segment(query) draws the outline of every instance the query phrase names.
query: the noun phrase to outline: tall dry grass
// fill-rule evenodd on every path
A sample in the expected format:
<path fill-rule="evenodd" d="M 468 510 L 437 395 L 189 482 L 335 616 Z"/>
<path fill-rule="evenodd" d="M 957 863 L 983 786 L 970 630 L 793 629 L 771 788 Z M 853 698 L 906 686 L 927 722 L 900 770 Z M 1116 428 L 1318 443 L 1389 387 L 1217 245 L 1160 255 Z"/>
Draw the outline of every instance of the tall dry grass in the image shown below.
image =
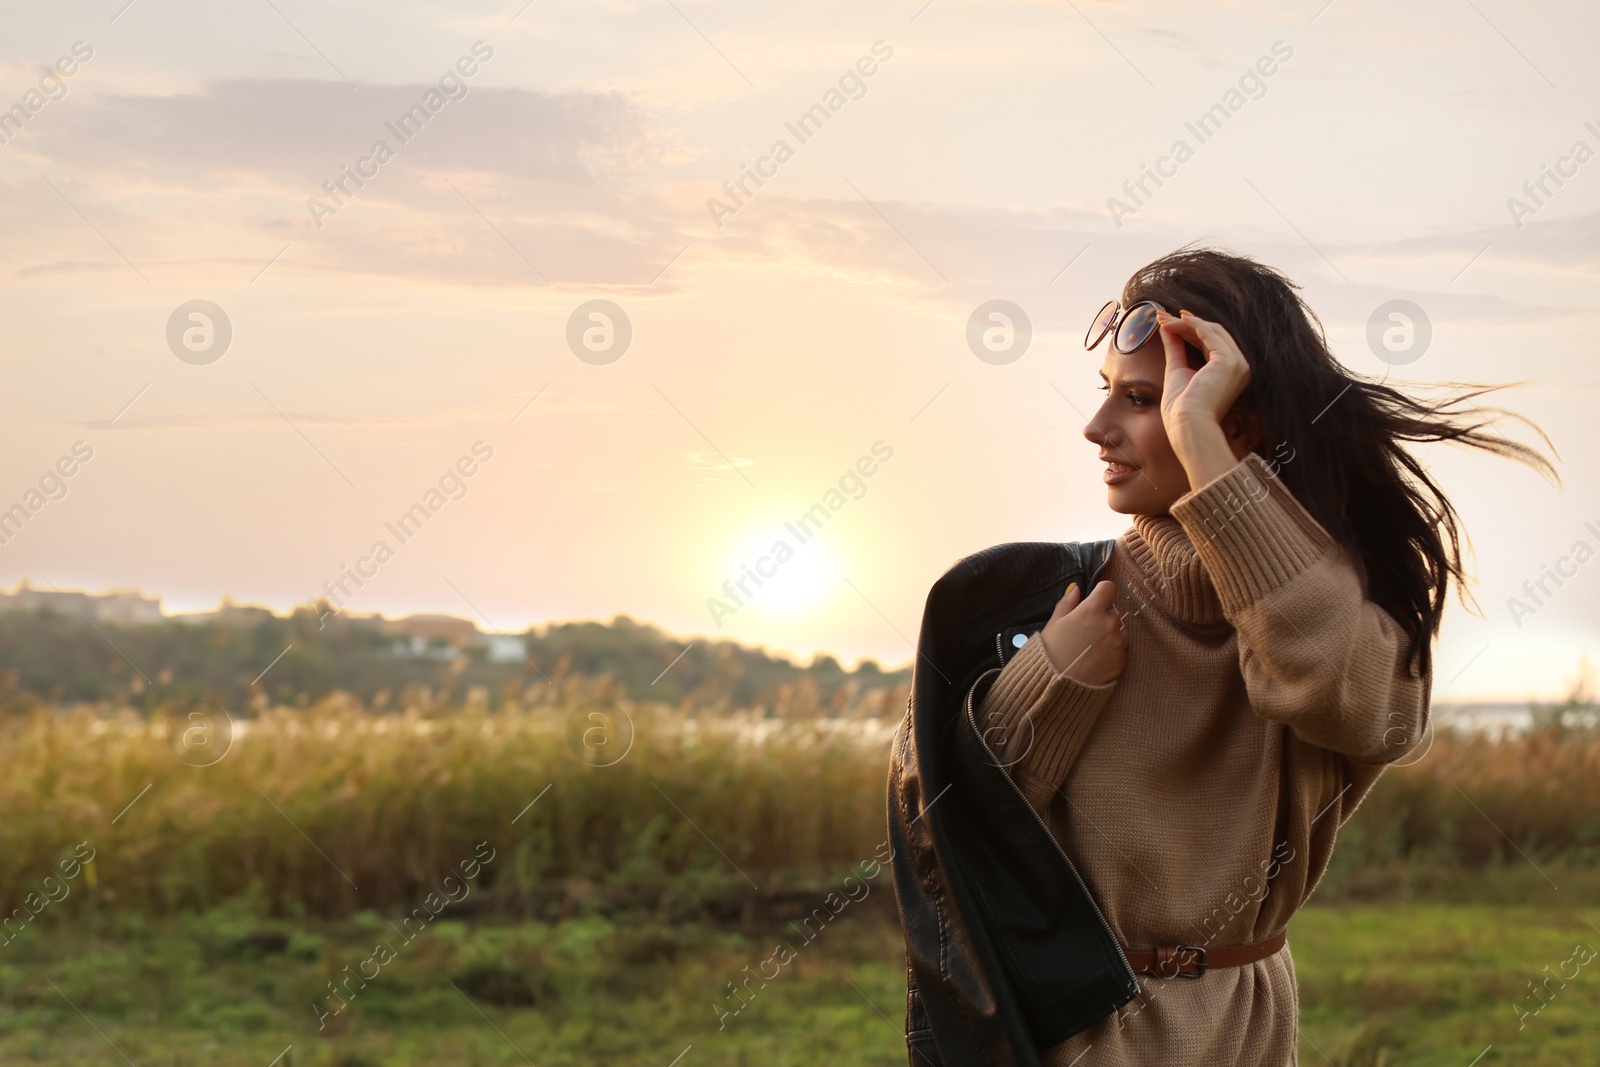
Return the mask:
<path fill-rule="evenodd" d="M 414 907 L 485 840 L 496 850 L 473 900 L 523 914 L 580 906 L 584 897 L 672 913 L 834 879 L 874 854 L 885 833 L 887 743 L 908 695 L 904 687 L 818 702 L 815 692 L 794 686 L 768 710 L 628 701 L 603 681 L 571 678 L 527 691 L 491 714 L 481 693 L 457 709 L 425 704 L 378 712 L 336 695 L 307 708 L 268 708 L 246 722 L 224 758 L 207 767 L 183 762 L 172 743 L 190 725 L 183 707 L 153 718 L 103 707 L 14 709 L 0 724 L 0 910 L 16 907 L 82 841 L 97 854 L 59 911 L 89 906 L 161 912 L 202 908 L 251 892 L 281 912 L 336 916 L 367 907 Z M 1463 871 L 1524 860 L 1594 866 L 1600 855 L 1600 741 L 1545 733 L 1510 739 L 1441 735 L 1420 764 L 1387 772 L 1346 829 L 1334 871 L 1412 864 Z M 631 749 L 611 766 L 591 766 L 582 756 L 593 701 L 608 701 L 634 725 Z"/>
<path fill-rule="evenodd" d="M 0 719 L 0 906 L 11 908 L 83 840 L 95 849 L 90 897 L 125 908 L 158 911 L 204 907 L 252 889 L 282 909 L 334 916 L 365 906 L 414 905 L 486 840 L 497 852 L 480 881 L 506 906 L 531 910 L 555 897 L 598 891 L 656 906 L 828 876 L 872 855 L 885 833 L 884 784 L 886 707 L 903 704 L 906 692 L 873 692 L 821 719 L 803 689 L 785 695 L 785 718 L 770 718 L 757 709 L 707 709 L 627 701 L 604 682 L 573 678 L 528 690 L 529 700 L 488 713 L 480 700 L 461 710 L 422 706 L 378 714 L 337 696 L 307 708 L 272 708 L 243 723 L 225 757 L 211 766 L 194 766 L 209 750 L 173 745 L 192 726 L 183 709 L 145 719 L 126 709 L 37 707 Z M 618 710 L 633 724 L 626 756 L 604 767 L 627 741 Z M 613 720 L 611 731 L 587 715 L 594 700 Z"/>
<path fill-rule="evenodd" d="M 1339 859 L 1345 867 L 1408 864 L 1469 871 L 1497 865 L 1558 864 L 1564 867 L 1600 867 L 1600 736 L 1544 728 L 1514 736 L 1444 733 L 1414 766 L 1390 769 L 1365 800 L 1341 836 Z"/>

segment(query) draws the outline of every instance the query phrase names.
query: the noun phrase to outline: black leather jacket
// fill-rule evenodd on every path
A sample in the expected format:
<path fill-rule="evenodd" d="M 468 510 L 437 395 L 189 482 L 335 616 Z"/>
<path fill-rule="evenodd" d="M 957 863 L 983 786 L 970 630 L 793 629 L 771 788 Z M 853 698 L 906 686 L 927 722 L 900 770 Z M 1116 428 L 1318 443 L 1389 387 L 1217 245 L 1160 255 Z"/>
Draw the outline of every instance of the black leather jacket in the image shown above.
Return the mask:
<path fill-rule="evenodd" d="M 906 1036 L 911 1067 L 990 1065 L 1037 1067 L 1040 1050 L 1056 1044 L 1112 1013 L 1138 993 L 1137 981 L 1113 932 L 1074 866 L 993 753 L 975 720 L 983 696 L 1020 640 L 1042 628 L 1070 580 L 1077 580 L 1086 596 L 1111 553 L 1113 541 L 1092 543 L 1015 543 L 996 546 L 961 560 L 935 583 L 926 601 L 907 712 L 892 746 L 888 792 L 892 870 L 908 961 Z"/>

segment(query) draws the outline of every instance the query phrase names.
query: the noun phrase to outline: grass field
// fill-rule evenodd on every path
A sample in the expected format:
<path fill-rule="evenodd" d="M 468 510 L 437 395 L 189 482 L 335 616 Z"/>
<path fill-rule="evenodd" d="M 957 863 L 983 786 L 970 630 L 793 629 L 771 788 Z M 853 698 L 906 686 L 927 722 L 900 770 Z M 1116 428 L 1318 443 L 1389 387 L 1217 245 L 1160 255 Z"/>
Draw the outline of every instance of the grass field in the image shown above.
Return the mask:
<path fill-rule="evenodd" d="M 752 884 L 804 885 L 870 857 L 884 837 L 888 737 L 896 718 L 767 718 L 757 708 L 734 714 L 621 700 L 605 683 L 573 678 L 541 703 L 500 710 L 418 707 L 382 714 L 338 698 L 307 708 L 276 708 L 238 723 L 230 745 L 219 710 L 180 709 L 144 716 L 125 709 L 36 707 L 0 720 L 0 906 L 8 910 L 77 847 L 93 850 L 97 892 L 76 893 L 60 907 L 74 913 L 90 901 L 151 914 L 203 911 L 258 886 L 276 911 L 336 918 L 367 908 L 409 907 L 484 842 L 499 855 L 483 878 L 492 896 L 524 917 L 549 918 L 583 885 L 621 898 L 668 902 L 676 915 L 691 916 L 706 902 L 734 899 Z M 1600 869 L 1600 741 L 1545 733 L 1508 740 L 1440 735 L 1421 762 L 1386 773 L 1345 828 L 1324 888 L 1327 896 L 1404 895 L 1437 871 L 1453 879 L 1524 861 Z"/>
<path fill-rule="evenodd" d="M 1383 1064 L 1427 1067 L 1465 1067 L 1481 1054 L 1480 1064 L 1576 1065 L 1600 1063 L 1600 957 L 1585 965 L 1573 951 L 1579 944 L 1600 952 L 1600 908 L 1385 903 L 1306 908 L 1289 927 L 1300 985 L 1303 1064 L 1335 1063 L 1342 1067 L 1378 1067 Z"/>
<path fill-rule="evenodd" d="M 884 884 L 807 943 L 782 927 L 761 931 L 578 918 L 559 923 L 474 924 L 443 917 L 407 945 L 375 914 L 296 925 L 251 916 L 242 905 L 158 923 L 123 916 L 93 924 L 66 922 L 34 928 L 7 949 L 0 968 L 0 1062 L 88 1064 L 208 1064 L 265 1067 L 281 1054 L 280 1065 L 614 1065 L 666 1067 L 687 1048 L 680 1065 L 892 1065 L 906 1062 L 901 1033 L 904 997 L 901 945 Z M 1480 1064 L 1574 1065 L 1600 1062 L 1600 961 L 1566 964 L 1571 980 L 1550 982 L 1538 1015 L 1518 1016 L 1537 1004 L 1526 984 L 1559 971 L 1578 943 L 1600 948 L 1600 910 L 1410 902 L 1308 907 L 1290 928 L 1302 996 L 1302 1064 L 1464 1067 L 1491 1045 Z M 326 984 L 369 955 L 375 940 L 395 945 L 395 958 L 318 1029 L 319 1013 L 331 1010 Z M 794 958 L 734 1016 L 726 985 L 768 956 L 780 936 L 794 945 Z"/>
<path fill-rule="evenodd" d="M 626 701 L 604 681 L 571 679 L 526 706 L 415 707 L 378 713 L 345 698 L 261 712 L 229 739 L 182 707 L 146 715 L 118 708 L 23 706 L 0 720 L 0 1017 L 0 1063 L 369 1067 L 401 1065 L 903 1064 L 904 959 L 886 870 L 812 941 L 793 925 L 883 843 L 887 729 L 879 700 L 831 720 Z M 1600 740 L 1550 731 L 1508 740 L 1441 735 L 1422 762 L 1387 773 L 1348 825 L 1314 900 L 1289 930 L 1302 988 L 1302 1063 L 1354 1067 L 1600 1064 L 1600 962 L 1584 955 L 1600 947 Z M 765 984 L 743 985 L 783 939 L 793 954 Z"/>

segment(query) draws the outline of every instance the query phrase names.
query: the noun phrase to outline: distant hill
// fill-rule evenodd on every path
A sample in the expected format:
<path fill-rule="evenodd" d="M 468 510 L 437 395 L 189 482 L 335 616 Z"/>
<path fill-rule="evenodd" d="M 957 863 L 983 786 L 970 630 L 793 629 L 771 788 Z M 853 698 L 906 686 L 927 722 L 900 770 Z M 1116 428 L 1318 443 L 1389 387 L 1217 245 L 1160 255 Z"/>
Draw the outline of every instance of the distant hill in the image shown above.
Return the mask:
<path fill-rule="evenodd" d="M 304 704 L 339 689 L 371 704 L 408 703 L 426 693 L 433 701 L 462 702 L 473 687 L 485 688 L 492 707 L 506 696 L 566 675 L 610 676 L 629 697 L 675 703 L 692 694 L 700 704 L 722 700 L 739 707 L 769 700 L 781 688 L 808 679 L 824 704 L 852 682 L 859 692 L 908 682 L 910 669 L 886 673 L 870 660 L 847 672 L 833 657 L 821 656 L 806 666 L 731 641 L 683 640 L 619 614 L 611 621 L 550 624 L 517 637 L 482 635 L 470 621 L 430 615 L 392 621 L 376 617 L 329 616 L 323 627 L 308 608 L 286 618 L 250 608 L 202 616 L 114 621 L 43 606 L 0 612 L 0 695 L 33 696 L 54 702 L 109 701 L 147 707 L 178 701 L 210 700 L 234 712 L 271 703 Z"/>

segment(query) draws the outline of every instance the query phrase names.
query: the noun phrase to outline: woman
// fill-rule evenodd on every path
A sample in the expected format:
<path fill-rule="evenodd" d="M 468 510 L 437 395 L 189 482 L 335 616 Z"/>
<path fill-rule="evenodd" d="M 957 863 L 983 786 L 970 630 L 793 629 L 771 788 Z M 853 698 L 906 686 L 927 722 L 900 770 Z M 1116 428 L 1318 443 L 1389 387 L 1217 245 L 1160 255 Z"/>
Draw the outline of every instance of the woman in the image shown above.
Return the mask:
<path fill-rule="evenodd" d="M 1133 518 L 1092 591 L 1066 590 L 1050 619 L 1008 662 L 982 699 L 979 715 L 1007 769 L 1081 873 L 1139 974 L 1140 996 L 1042 1055 L 1046 1065 L 1240 1064 L 1276 1067 L 1297 1062 L 1298 988 L 1283 932 L 1328 865 L 1336 834 L 1387 765 L 1413 751 L 1427 732 L 1433 640 L 1450 581 L 1462 579 L 1455 509 L 1403 443 L 1451 439 L 1553 471 L 1539 452 L 1483 430 L 1489 418 L 1458 407 L 1485 389 L 1433 407 L 1344 371 L 1326 347 L 1318 322 L 1283 275 L 1248 258 L 1207 249 L 1184 249 L 1141 269 L 1095 321 L 1085 345 L 1108 341 L 1101 372 L 1107 397 L 1084 431 L 1104 462 L 1109 507 Z"/>

